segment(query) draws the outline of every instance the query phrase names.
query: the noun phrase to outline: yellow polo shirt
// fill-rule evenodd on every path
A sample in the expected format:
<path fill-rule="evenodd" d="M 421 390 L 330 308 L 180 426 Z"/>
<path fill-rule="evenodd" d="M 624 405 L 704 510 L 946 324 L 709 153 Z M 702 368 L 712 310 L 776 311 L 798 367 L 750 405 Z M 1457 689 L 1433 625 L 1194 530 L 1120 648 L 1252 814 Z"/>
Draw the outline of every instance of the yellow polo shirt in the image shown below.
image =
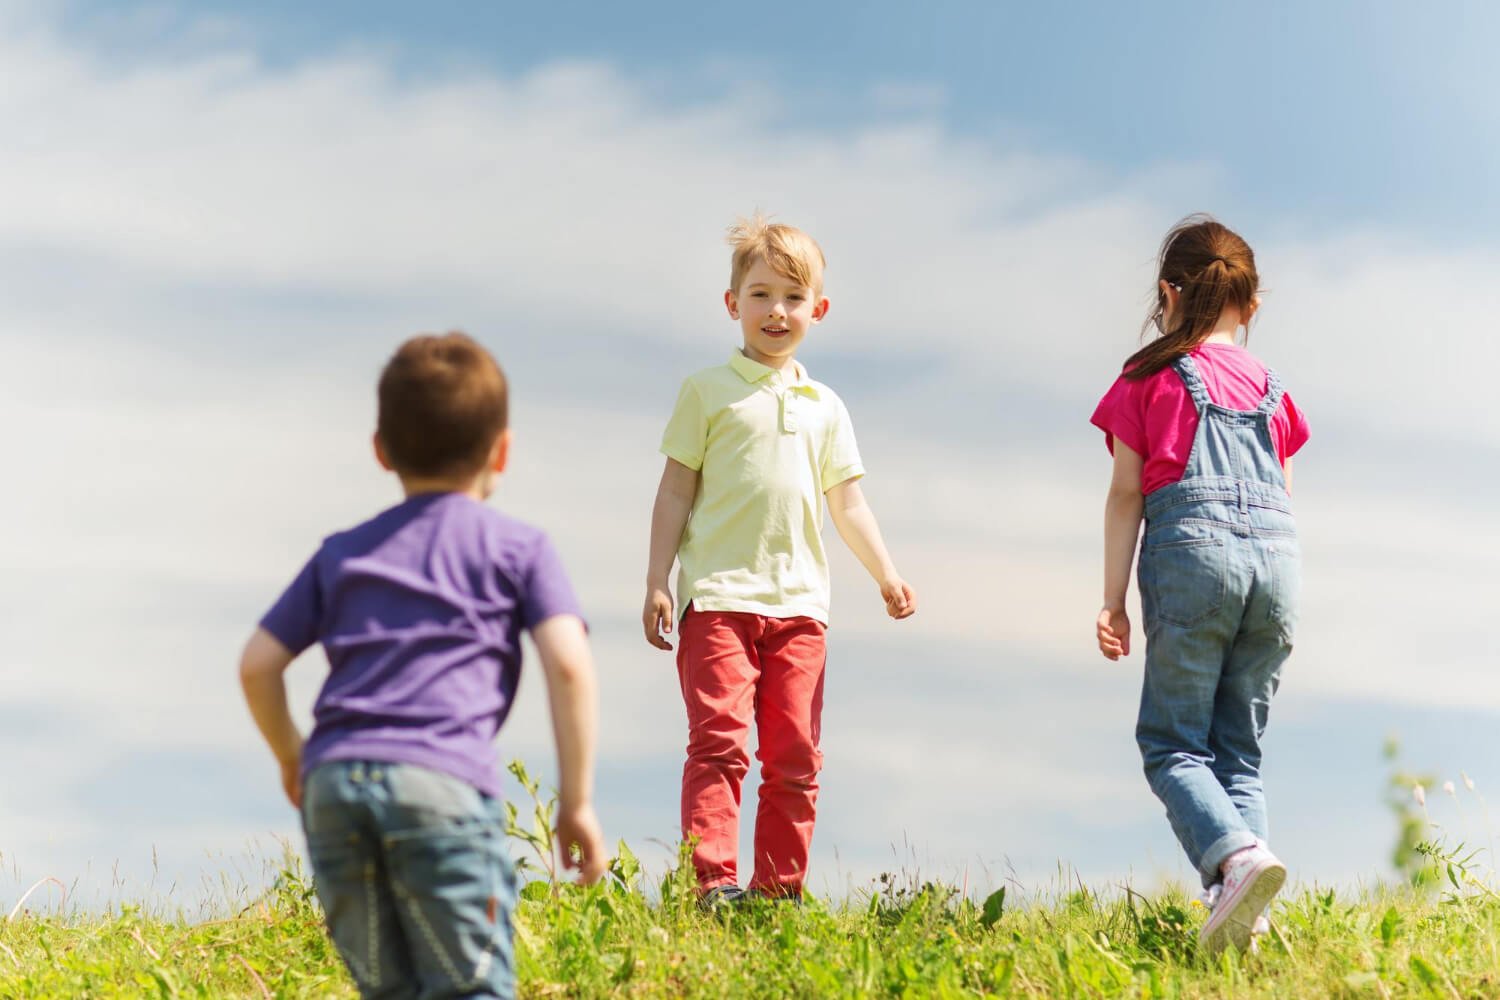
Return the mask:
<path fill-rule="evenodd" d="M 700 484 L 679 549 L 678 607 L 683 614 L 691 604 L 701 610 L 740 611 L 781 618 L 808 616 L 827 624 L 830 599 L 829 569 L 821 535 L 826 491 L 864 473 L 847 409 L 832 389 L 808 378 L 804 368 L 795 362 L 784 372 L 759 364 L 736 350 L 727 364 L 701 371 L 686 378 L 660 444 L 663 454 L 700 474 Z"/>

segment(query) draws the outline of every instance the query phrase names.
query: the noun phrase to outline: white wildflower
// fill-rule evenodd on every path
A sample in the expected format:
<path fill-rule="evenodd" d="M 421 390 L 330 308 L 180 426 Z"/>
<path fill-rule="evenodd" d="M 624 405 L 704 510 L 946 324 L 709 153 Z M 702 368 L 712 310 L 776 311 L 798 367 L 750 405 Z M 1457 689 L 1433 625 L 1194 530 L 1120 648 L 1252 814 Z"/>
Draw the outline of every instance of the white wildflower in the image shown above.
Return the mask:
<path fill-rule="evenodd" d="M 1443 791 L 1451 796 L 1456 796 L 1455 785 L 1453 781 L 1449 780 L 1443 783 Z"/>
<path fill-rule="evenodd" d="M 1425 790 L 1421 784 L 1416 784 L 1413 788 L 1413 796 L 1418 805 L 1425 808 Z"/>

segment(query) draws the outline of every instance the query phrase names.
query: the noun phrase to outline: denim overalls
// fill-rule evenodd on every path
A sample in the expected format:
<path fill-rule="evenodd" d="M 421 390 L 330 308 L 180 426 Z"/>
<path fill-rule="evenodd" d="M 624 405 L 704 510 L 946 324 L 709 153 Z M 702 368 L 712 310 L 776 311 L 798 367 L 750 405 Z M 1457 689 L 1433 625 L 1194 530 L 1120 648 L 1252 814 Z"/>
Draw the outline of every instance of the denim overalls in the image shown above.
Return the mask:
<path fill-rule="evenodd" d="M 1183 356 L 1173 364 L 1196 405 L 1199 421 L 1182 480 L 1145 497 L 1146 528 L 1138 563 L 1146 639 L 1146 667 L 1136 735 L 1149 784 L 1164 804 L 1175 833 L 1207 887 L 1218 881 L 1220 863 L 1233 852 L 1268 838 L 1259 745 L 1281 668 L 1292 648 L 1300 586 L 1300 553 L 1285 478 L 1269 429 L 1283 391 L 1275 372 L 1268 372 L 1266 395 L 1254 411 L 1232 410 L 1212 403 L 1191 356 Z"/>

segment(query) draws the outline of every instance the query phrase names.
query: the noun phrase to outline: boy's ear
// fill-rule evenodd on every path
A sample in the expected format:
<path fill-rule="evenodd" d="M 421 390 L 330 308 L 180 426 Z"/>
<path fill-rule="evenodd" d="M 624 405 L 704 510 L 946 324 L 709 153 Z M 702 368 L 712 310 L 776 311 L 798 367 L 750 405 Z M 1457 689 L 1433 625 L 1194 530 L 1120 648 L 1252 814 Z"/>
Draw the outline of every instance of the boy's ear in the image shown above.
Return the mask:
<path fill-rule="evenodd" d="M 497 474 L 503 472 L 508 462 L 510 447 L 512 440 L 512 432 L 508 427 L 496 439 L 490 453 L 488 466 L 491 471 Z"/>
<path fill-rule="evenodd" d="M 385 451 L 382 441 L 377 431 L 372 437 L 373 449 L 377 461 L 382 468 L 387 471 L 394 471 L 393 467 Z"/>
<path fill-rule="evenodd" d="M 814 307 L 812 314 L 812 322 L 820 322 L 827 314 L 831 305 L 830 300 L 826 297 L 821 297 Z"/>
<path fill-rule="evenodd" d="M 731 289 L 726 291 L 724 297 L 724 301 L 729 314 L 730 318 L 737 320 L 740 318 L 737 302 L 737 297 L 735 291 Z"/>

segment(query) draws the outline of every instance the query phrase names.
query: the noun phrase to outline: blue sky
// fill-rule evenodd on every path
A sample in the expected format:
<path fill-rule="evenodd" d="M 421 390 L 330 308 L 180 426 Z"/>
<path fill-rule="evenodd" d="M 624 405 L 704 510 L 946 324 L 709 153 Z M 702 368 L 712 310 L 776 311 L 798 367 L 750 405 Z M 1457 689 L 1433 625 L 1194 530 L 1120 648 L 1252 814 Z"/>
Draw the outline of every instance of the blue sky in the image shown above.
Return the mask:
<path fill-rule="evenodd" d="M 1500 202 L 1485 192 L 1500 163 L 1500 122 L 1489 94 L 1488 43 L 1500 30 L 1500 10 L 1479 0 L 1423 7 L 1341 0 L 1310 4 L 1281 0 L 1245 7 L 1187 2 L 1027 4 L 938 1 L 918 8 L 887 0 L 802 5 L 794 12 L 759 13 L 740 4 L 683 2 L 626 5 L 570 1 L 526 6 L 509 3 L 298 2 L 155 4 L 143 20 L 134 5 L 90 1 L 70 3 L 65 25 L 116 47 L 122 38 L 154 47 L 169 39 L 192 45 L 207 15 L 220 15 L 253 32 L 258 52 L 271 64 L 288 64 L 341 48 L 379 48 L 404 72 L 416 77 L 472 72 L 521 73 L 558 60 L 598 60 L 617 65 L 668 103 L 691 104 L 749 83 L 770 83 L 797 95 L 796 119 L 836 129 L 854 120 L 929 114 L 956 134 L 981 142 L 1022 141 L 1115 174 L 1167 163 L 1211 164 L 1220 201 L 1240 213 L 1274 213 L 1280 226 L 1315 232 L 1329 225 L 1390 222 L 1434 240 L 1485 240 L 1500 222 Z M 135 12 L 136 29 L 121 31 L 121 12 Z"/>
<path fill-rule="evenodd" d="M 1 903 L 46 874 L 64 879 L 84 904 L 175 883 L 178 903 L 212 898 L 220 869 L 254 872 L 269 838 L 297 832 L 238 694 L 232 667 L 248 629 L 322 536 L 394 502 L 395 488 L 368 456 L 373 377 L 396 342 L 416 331 L 463 326 L 495 350 L 515 384 L 516 461 L 494 502 L 553 533 L 589 610 L 604 692 L 599 807 L 608 831 L 660 862 L 674 830 L 682 719 L 671 663 L 639 638 L 640 585 L 661 426 L 684 374 L 724 359 L 736 341 L 720 301 L 728 260 L 722 227 L 756 206 L 808 227 L 827 250 L 833 310 L 801 357 L 849 403 L 870 475 L 865 488 L 923 610 L 901 627 L 886 621 L 858 565 L 836 543 L 825 783 L 813 882 L 839 892 L 897 864 L 1045 887 L 1061 862 L 1103 886 L 1187 875 L 1131 744 L 1140 661 L 1109 665 L 1091 648 L 1106 454 L 1086 416 L 1137 341 L 1160 233 L 1187 212 L 1210 208 L 1252 240 L 1269 291 L 1250 345 L 1280 370 L 1314 427 L 1296 476 L 1307 569 L 1304 626 L 1267 737 L 1273 835 L 1301 881 L 1349 884 L 1384 874 L 1390 837 L 1380 745 L 1395 730 L 1413 766 L 1499 788 L 1494 505 L 1500 482 L 1500 417 L 1471 378 L 1499 366 L 1496 207 L 1486 188 L 1500 143 L 1476 49 L 1497 24 L 1486 8 L 1261 7 L 1244 23 L 1211 5 L 926 8 L 810 6 L 794 24 L 751 19 L 743 6 L 505 6 L 354 4 L 49 5 L 0 0 L 0 131 L 9 138 L 0 165 L 0 423 L 16 428 L 9 459 L 36 486 L 7 494 L 7 707 L 0 713 Z M 502 740 L 541 771 L 552 753 L 534 676 Z M 314 653 L 292 668 L 293 693 L 305 712 L 326 668 Z M 1433 817 L 1473 842 L 1456 804 L 1435 796 Z"/>

